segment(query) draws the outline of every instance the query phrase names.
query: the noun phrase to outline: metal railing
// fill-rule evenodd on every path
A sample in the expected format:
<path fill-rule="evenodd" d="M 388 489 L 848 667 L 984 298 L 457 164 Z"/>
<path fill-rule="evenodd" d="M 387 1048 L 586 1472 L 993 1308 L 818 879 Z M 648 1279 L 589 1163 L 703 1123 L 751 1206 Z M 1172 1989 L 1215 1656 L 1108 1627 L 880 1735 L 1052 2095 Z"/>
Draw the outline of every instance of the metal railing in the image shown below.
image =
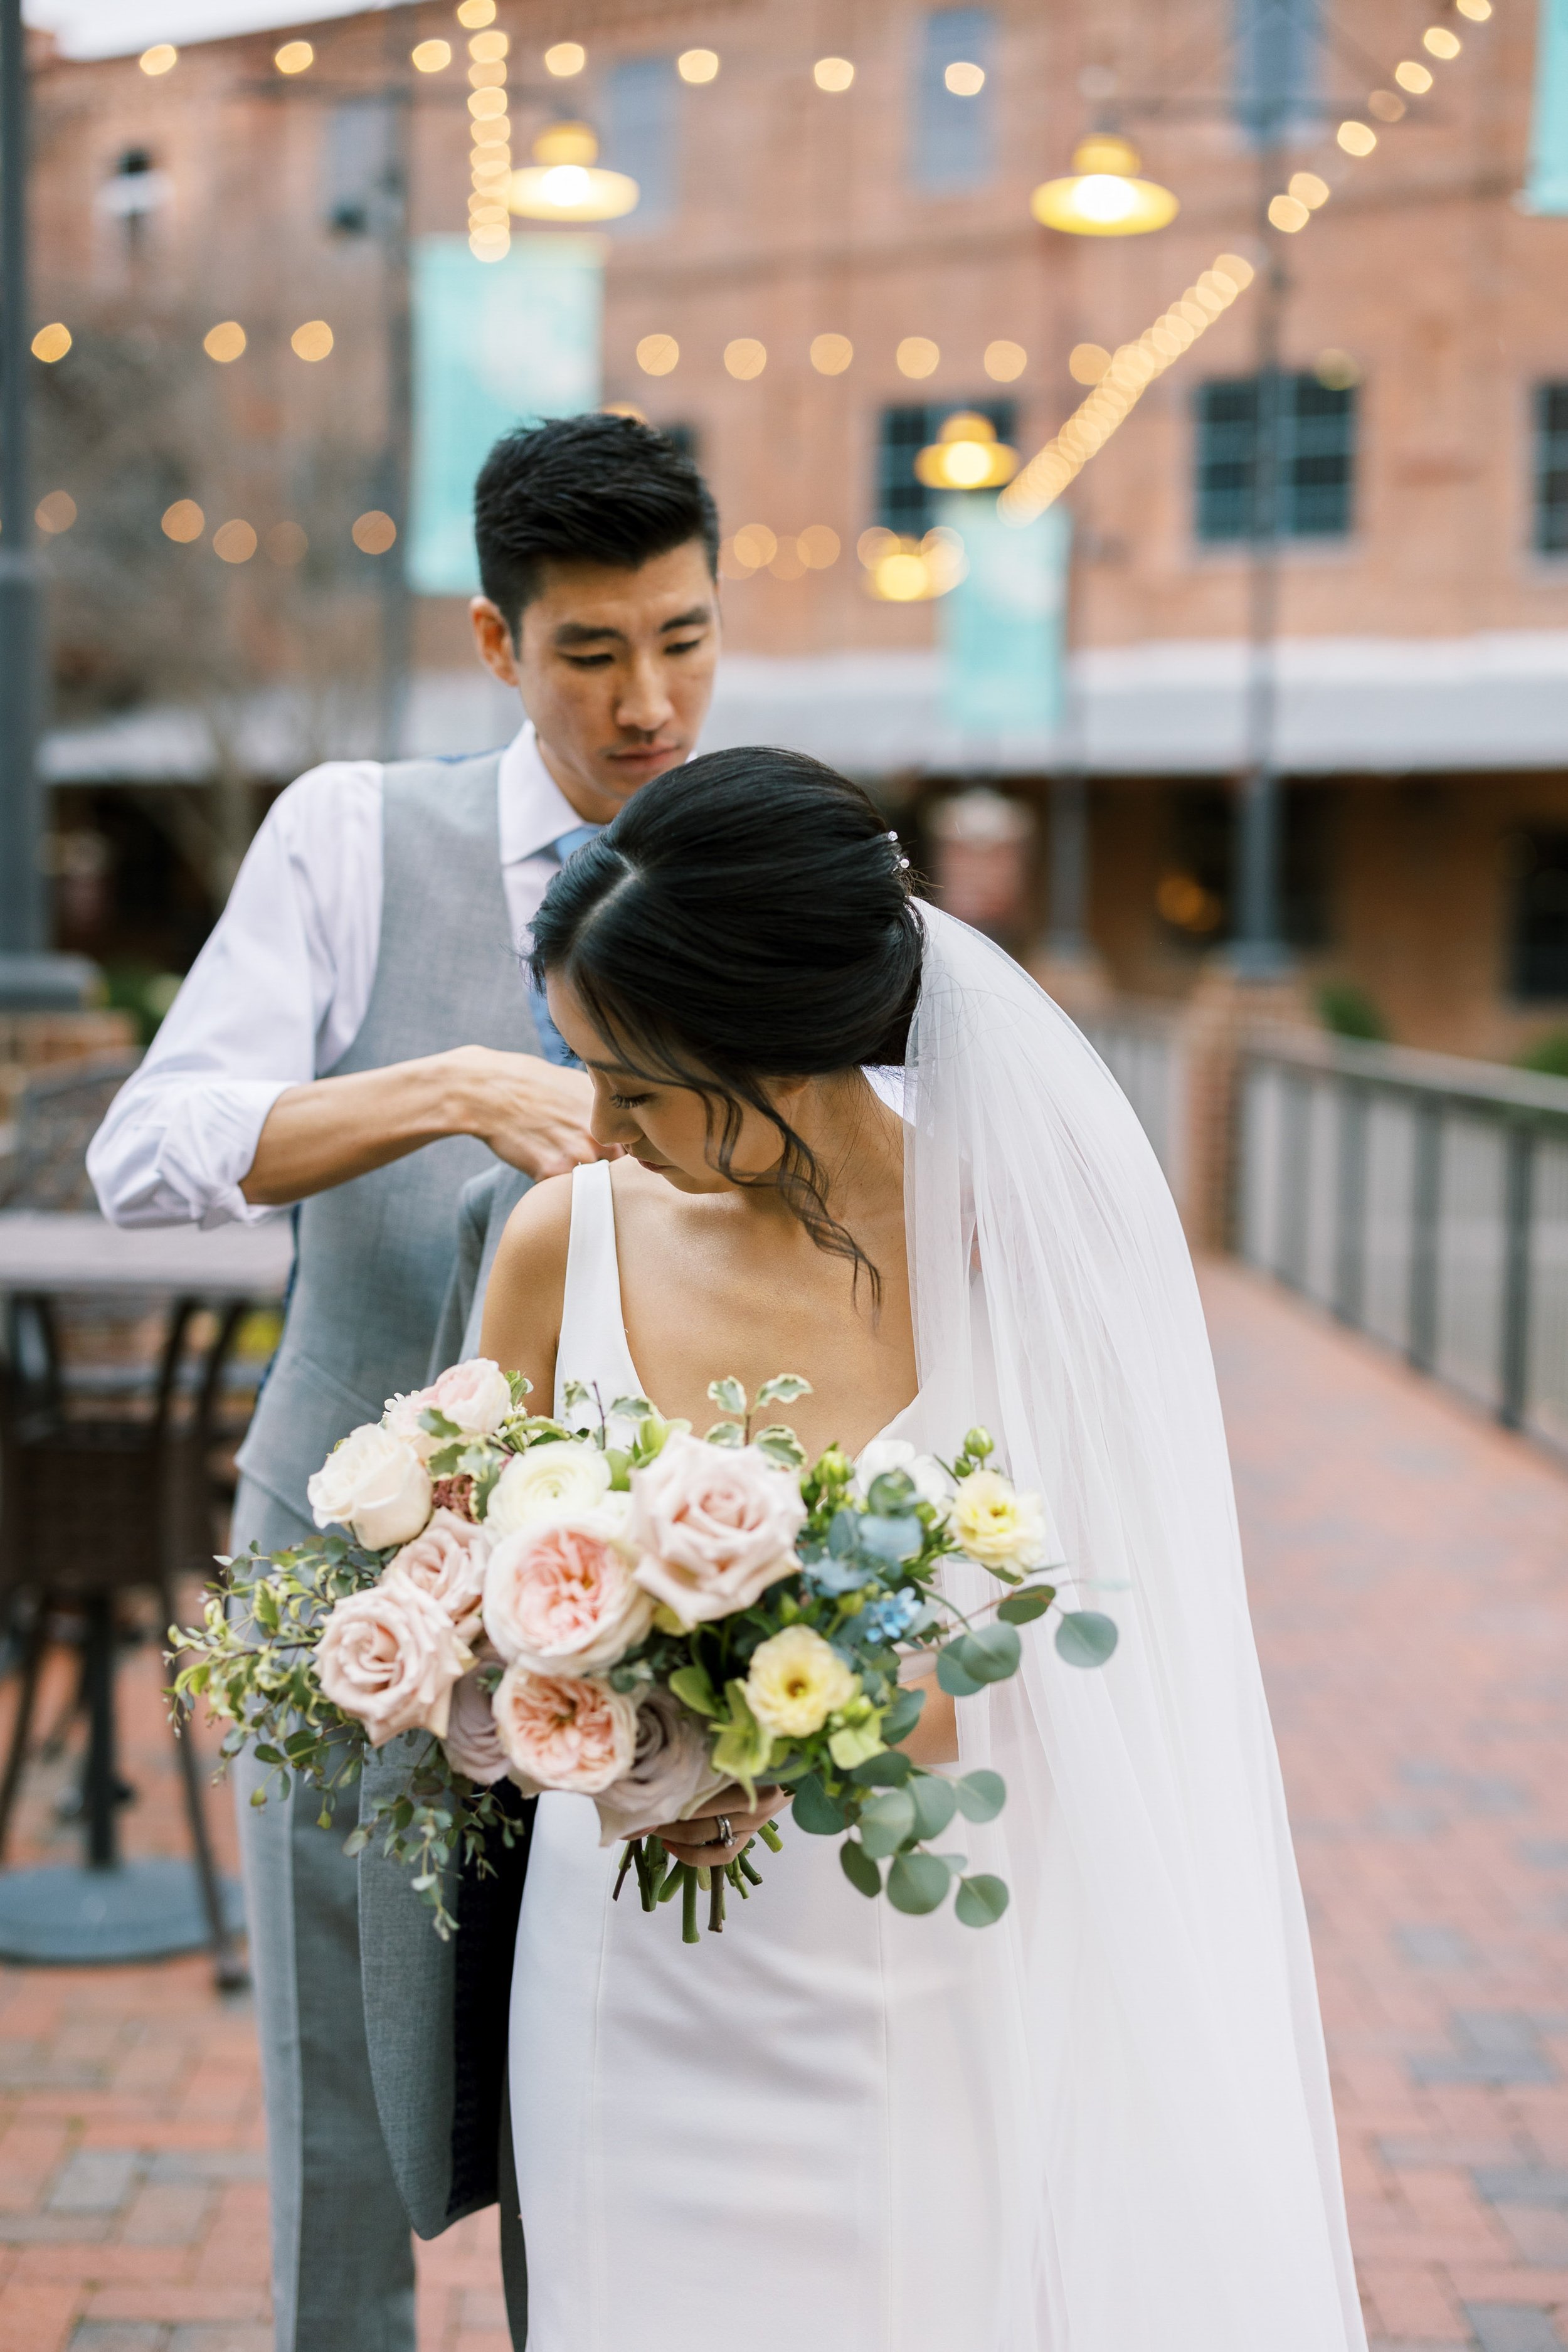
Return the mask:
<path fill-rule="evenodd" d="M 1517 1427 L 1568 1452 L 1568 1082 L 1427 1053 L 1292 1034 L 1248 1045 L 1242 1059 L 1237 1136 L 1237 1241 L 1241 1255 Z"/>

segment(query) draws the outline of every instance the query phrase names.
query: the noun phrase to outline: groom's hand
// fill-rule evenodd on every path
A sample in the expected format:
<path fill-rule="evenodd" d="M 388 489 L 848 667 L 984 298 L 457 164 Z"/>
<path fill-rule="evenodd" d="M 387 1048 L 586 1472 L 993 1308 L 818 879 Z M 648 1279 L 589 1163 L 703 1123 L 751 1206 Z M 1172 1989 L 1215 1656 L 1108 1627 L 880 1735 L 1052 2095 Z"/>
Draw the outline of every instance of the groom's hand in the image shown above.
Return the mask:
<path fill-rule="evenodd" d="M 589 1129 L 593 1084 L 584 1072 L 556 1066 L 535 1055 L 468 1045 L 401 1064 L 289 1087 L 273 1102 L 240 1190 L 254 1205 L 289 1204 L 384 1166 L 432 1141 L 458 1134 L 479 1137 L 500 1159 L 537 1178 L 551 1177 L 617 1151 L 599 1146 Z"/>
<path fill-rule="evenodd" d="M 556 1066 L 535 1055 L 470 1046 L 447 1055 L 472 1097 L 463 1130 L 479 1136 L 498 1157 L 539 1180 L 565 1172 L 582 1163 L 617 1154 L 598 1145 L 589 1129 L 594 1087 L 585 1071 Z"/>

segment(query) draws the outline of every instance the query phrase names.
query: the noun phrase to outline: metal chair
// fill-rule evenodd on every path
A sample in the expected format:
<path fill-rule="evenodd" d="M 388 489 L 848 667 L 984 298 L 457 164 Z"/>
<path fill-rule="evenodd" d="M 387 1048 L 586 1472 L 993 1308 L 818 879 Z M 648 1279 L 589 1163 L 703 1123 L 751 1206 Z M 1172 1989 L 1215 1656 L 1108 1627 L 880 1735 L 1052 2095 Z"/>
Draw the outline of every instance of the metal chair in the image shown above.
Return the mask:
<path fill-rule="evenodd" d="M 25 1081 L 16 1101 L 12 1150 L 0 1168 L 0 1207 L 60 1211 L 91 1210 L 97 1206 L 85 1165 L 86 1149 L 118 1091 L 140 1063 L 140 1054 L 99 1056 L 37 1071 Z"/>

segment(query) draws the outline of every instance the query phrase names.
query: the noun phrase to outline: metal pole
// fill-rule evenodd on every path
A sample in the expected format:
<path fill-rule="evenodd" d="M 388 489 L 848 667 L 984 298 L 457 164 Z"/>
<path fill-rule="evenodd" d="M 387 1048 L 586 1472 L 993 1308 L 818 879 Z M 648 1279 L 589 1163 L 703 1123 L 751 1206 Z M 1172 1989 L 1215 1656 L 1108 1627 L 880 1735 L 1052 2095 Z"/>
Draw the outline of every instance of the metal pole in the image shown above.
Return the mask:
<path fill-rule="evenodd" d="M 1256 316 L 1255 365 L 1257 398 L 1248 592 L 1248 657 L 1246 711 L 1246 762 L 1239 786 L 1238 922 L 1234 963 L 1250 977 L 1270 977 L 1284 969 L 1289 959 L 1281 934 L 1281 856 L 1280 781 L 1276 761 L 1278 693 L 1277 665 L 1283 408 L 1280 367 L 1281 330 L 1287 283 L 1279 237 L 1268 220 L 1268 204 L 1279 184 L 1284 158 L 1278 106 L 1273 106 L 1259 147 L 1259 215 L 1265 257 Z"/>
<path fill-rule="evenodd" d="M 42 814 L 37 770 L 38 584 L 33 530 L 27 407 L 29 358 L 26 209 L 26 80 L 21 0 L 0 0 L 0 954 L 32 955 L 45 946 L 43 886 L 38 852 Z"/>
<path fill-rule="evenodd" d="M 1085 715 L 1081 688 L 1075 677 L 1071 652 L 1080 635 L 1082 509 L 1071 517 L 1071 533 L 1066 552 L 1060 636 L 1063 707 L 1062 761 L 1050 781 L 1048 950 L 1058 961 L 1080 962 L 1088 959 L 1089 803 L 1085 753 Z M 1053 614 L 1047 625 L 1056 625 Z"/>

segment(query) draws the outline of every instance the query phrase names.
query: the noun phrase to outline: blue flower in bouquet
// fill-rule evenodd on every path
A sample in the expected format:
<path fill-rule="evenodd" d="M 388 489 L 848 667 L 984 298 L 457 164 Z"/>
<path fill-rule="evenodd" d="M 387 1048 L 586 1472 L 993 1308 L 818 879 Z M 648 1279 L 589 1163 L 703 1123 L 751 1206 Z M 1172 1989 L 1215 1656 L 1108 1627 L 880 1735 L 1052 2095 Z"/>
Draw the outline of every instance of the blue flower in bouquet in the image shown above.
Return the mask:
<path fill-rule="evenodd" d="M 910 1589 L 889 1593 L 861 1608 L 852 1623 L 855 1633 L 863 1642 L 891 1645 L 905 1638 L 927 1613 L 927 1604 L 920 1593 Z"/>

